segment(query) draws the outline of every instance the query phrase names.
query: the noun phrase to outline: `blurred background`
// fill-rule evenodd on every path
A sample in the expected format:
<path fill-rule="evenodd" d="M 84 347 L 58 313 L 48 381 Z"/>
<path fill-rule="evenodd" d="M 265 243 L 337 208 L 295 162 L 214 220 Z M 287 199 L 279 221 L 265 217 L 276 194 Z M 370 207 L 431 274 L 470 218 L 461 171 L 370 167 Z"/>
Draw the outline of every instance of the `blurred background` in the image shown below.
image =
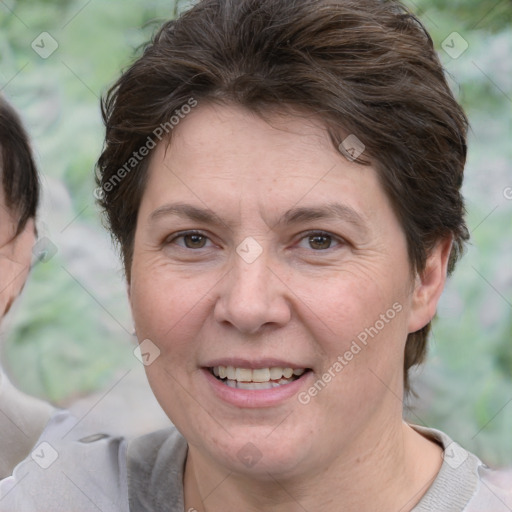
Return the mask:
<path fill-rule="evenodd" d="M 44 187 L 44 198 L 39 223 L 40 239 L 35 249 L 35 264 L 25 290 L 2 330 L 1 360 L 6 372 L 19 389 L 63 407 L 72 407 L 78 415 L 100 423 L 115 423 L 134 435 L 168 423 L 146 384 L 143 368 L 133 353 L 135 344 L 121 266 L 102 223 L 94 198 L 94 165 L 102 145 L 103 130 L 99 107 L 100 97 L 138 53 L 162 21 L 175 15 L 188 4 L 159 0 L 129 2 L 118 0 L 0 0 L 0 90 L 20 112 L 31 136 Z M 419 398 L 411 397 L 404 411 L 409 421 L 443 430 L 467 449 L 478 454 L 488 465 L 512 465 L 512 58 L 512 2 L 508 0 L 483 1 L 475 0 L 417 0 L 406 2 L 429 29 L 456 96 L 463 105 L 470 119 L 469 157 L 464 188 L 472 241 L 445 290 L 432 333 L 427 364 L 413 373 L 413 386 Z"/>

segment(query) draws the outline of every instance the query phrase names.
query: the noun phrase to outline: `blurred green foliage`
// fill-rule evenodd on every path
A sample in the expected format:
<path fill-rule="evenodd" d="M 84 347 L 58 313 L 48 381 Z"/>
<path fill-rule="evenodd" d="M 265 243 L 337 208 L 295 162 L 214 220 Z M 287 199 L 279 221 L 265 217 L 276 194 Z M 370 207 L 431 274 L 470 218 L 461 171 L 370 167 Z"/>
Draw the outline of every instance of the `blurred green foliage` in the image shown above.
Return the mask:
<path fill-rule="evenodd" d="M 503 196 L 512 182 L 511 114 L 512 110 L 512 63 L 509 57 L 512 52 L 512 2 L 505 0 L 491 2 L 469 1 L 411 0 L 408 4 L 420 17 L 430 33 L 447 72 L 455 95 L 465 108 L 470 121 L 469 151 L 464 188 L 468 213 L 467 223 L 472 235 L 466 254 L 459 263 L 444 292 L 433 327 L 428 361 L 415 380 L 415 387 L 421 399 L 414 401 L 408 415 L 410 420 L 436 427 L 448 432 L 464 446 L 492 464 L 510 464 L 512 460 L 512 301 L 512 201 Z M 443 42 L 456 31 L 468 44 L 467 50 L 457 59 L 452 59 L 443 49 Z"/>
<path fill-rule="evenodd" d="M 49 201 L 45 208 L 43 229 L 58 248 L 58 254 L 48 262 L 36 264 L 4 348 L 3 360 L 16 383 L 25 390 L 60 404 L 104 386 L 124 369 L 132 350 L 129 345 L 131 326 L 120 267 L 109 250 L 106 235 L 101 229 L 93 195 L 93 166 L 101 148 L 103 131 L 99 113 L 99 99 L 163 19 L 173 16 L 177 6 L 172 2 L 157 0 L 129 4 L 120 0 L 105 2 L 81 0 L 0 1 L 0 88 L 21 111 L 32 136 Z M 447 285 L 433 330 L 429 359 L 412 381 L 421 399 L 413 400 L 406 414 L 411 421 L 445 430 L 460 443 L 494 465 L 512 463 L 512 247 L 511 225 L 512 201 L 504 197 L 505 188 L 512 185 L 511 111 L 512 101 L 512 3 L 508 0 L 490 2 L 472 1 L 411 0 L 406 3 L 419 15 L 431 34 L 456 95 L 466 109 L 471 123 L 470 148 L 464 188 L 468 211 L 468 225 L 472 233 L 472 244 Z M 49 32 L 60 46 L 49 58 L 41 59 L 30 46 L 42 32 Z M 455 60 L 443 50 L 443 41 L 455 31 L 469 44 L 467 50 Z"/>
<path fill-rule="evenodd" d="M 453 0 L 449 2 L 442 0 L 409 0 L 408 4 L 414 12 L 422 18 L 428 17 L 437 22 L 445 19 L 448 23 L 456 21 L 458 29 L 465 32 L 477 30 L 482 30 L 494 33 L 505 30 L 510 30 L 512 22 L 512 3 L 508 0 L 495 0 L 491 1 L 473 0 Z"/>

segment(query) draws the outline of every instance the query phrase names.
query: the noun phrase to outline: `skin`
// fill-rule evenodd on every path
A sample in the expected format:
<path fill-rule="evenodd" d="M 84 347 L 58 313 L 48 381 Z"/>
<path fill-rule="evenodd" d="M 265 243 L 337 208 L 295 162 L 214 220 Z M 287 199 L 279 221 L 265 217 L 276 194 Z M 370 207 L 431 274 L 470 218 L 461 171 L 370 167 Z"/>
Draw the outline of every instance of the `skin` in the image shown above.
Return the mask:
<path fill-rule="evenodd" d="M 0 274 L 1 278 L 0 289 L 0 320 L 7 313 L 16 297 L 18 296 L 22 289 L 29 273 L 33 246 L 35 241 L 35 228 L 33 219 L 28 220 L 22 232 L 16 237 L 17 221 L 14 214 L 6 207 L 3 189 L 0 186 Z"/>
<path fill-rule="evenodd" d="M 411 275 L 405 236 L 373 168 L 348 161 L 333 146 L 322 124 L 309 117 L 287 114 L 273 116 L 269 123 L 238 106 L 202 104 L 176 126 L 170 146 L 160 145 L 154 150 L 136 227 L 129 293 L 138 339 L 151 339 L 161 354 L 145 369 L 151 386 L 162 407 L 189 443 L 184 481 L 186 509 L 217 511 L 283 511 L 324 510 L 367 511 L 412 510 L 441 468 L 441 447 L 417 433 L 402 421 L 403 357 L 407 334 L 423 327 L 433 316 L 444 285 L 451 240 L 443 240 L 432 250 L 423 275 Z M 226 357 L 237 357 L 253 360 L 270 357 L 293 362 L 295 366 L 313 369 L 302 379 L 299 391 L 307 391 L 350 347 L 358 334 L 374 324 L 397 302 L 402 310 L 305 406 L 295 395 L 269 407 L 233 406 L 217 396 L 206 381 L 202 368 L 207 362 Z M 320 207 L 336 202 L 353 209 L 361 219 L 358 226 L 345 217 L 277 224 L 289 208 Z M 153 211 L 175 201 L 209 209 L 223 219 L 219 225 L 169 214 L 151 218 Z M 263 249 L 259 257 L 248 264 L 235 250 L 246 237 L 253 237 Z M 249 468 L 238 455 L 251 442 L 262 458 Z M 195 244 L 176 233 L 198 229 L 207 238 Z M 332 237 L 311 240 L 308 231 L 325 231 Z"/>

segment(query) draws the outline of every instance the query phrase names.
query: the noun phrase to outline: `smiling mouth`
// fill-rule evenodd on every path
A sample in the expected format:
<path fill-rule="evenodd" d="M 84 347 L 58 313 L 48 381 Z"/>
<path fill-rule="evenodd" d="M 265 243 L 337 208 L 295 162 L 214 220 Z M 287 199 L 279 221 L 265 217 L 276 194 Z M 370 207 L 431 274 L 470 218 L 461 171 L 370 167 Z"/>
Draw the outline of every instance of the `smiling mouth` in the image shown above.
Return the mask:
<path fill-rule="evenodd" d="M 269 389 L 282 386 L 290 383 L 302 377 L 307 372 L 311 370 L 307 368 L 295 368 L 297 369 L 276 367 L 251 369 L 247 368 L 239 368 L 231 366 L 217 366 L 207 368 L 215 378 L 224 384 L 232 388 L 248 390 L 260 390 Z"/>

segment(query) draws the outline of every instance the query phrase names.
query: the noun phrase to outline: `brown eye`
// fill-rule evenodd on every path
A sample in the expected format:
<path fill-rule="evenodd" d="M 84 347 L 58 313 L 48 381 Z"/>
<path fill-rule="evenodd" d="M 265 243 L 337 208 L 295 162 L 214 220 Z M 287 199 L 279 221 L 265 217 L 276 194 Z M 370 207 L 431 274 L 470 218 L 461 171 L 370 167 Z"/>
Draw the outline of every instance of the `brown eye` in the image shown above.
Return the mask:
<path fill-rule="evenodd" d="M 322 250 L 329 249 L 331 245 L 332 241 L 332 236 L 325 234 L 316 234 L 308 236 L 308 240 L 311 248 L 315 250 Z"/>
<path fill-rule="evenodd" d="M 302 249 L 312 250 L 316 252 L 325 252 L 341 248 L 346 245 L 345 240 L 328 232 L 318 231 L 310 231 L 303 234 L 299 241 L 298 246 Z"/>
<path fill-rule="evenodd" d="M 175 245 L 185 249 L 199 249 L 211 247 L 212 243 L 209 237 L 202 233 L 192 231 L 188 232 L 177 233 L 167 238 L 164 243 L 167 246 L 171 246 Z"/>
<path fill-rule="evenodd" d="M 186 248 L 195 249 L 203 248 L 206 243 L 207 237 L 200 234 L 187 234 L 182 236 Z"/>

